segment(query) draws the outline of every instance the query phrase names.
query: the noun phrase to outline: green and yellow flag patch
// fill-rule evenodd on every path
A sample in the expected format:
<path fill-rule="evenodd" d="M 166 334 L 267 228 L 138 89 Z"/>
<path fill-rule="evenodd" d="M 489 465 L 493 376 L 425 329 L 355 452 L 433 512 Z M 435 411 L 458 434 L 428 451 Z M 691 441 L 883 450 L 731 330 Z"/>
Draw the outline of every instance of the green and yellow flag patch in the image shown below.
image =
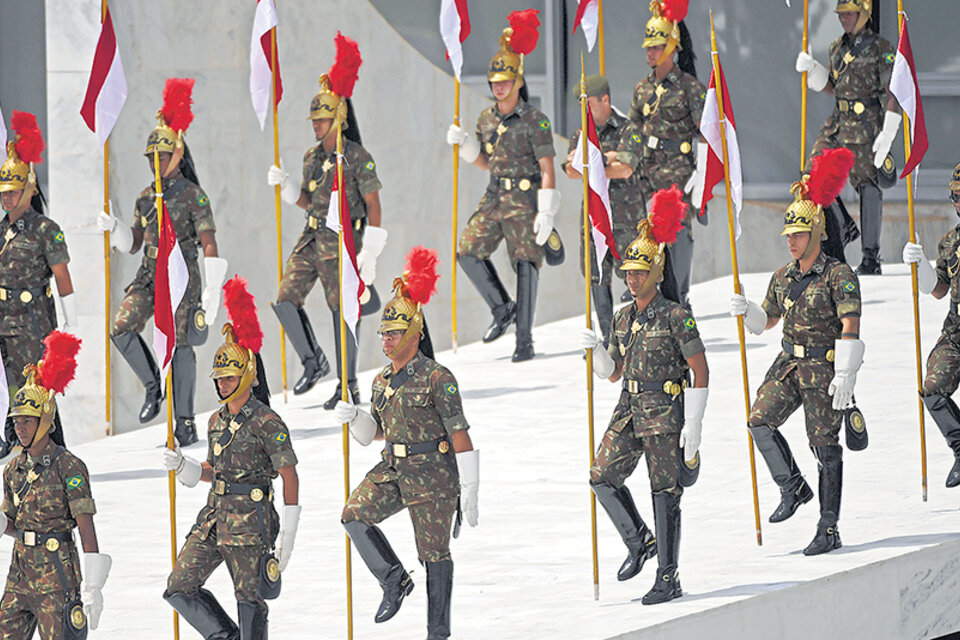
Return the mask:
<path fill-rule="evenodd" d="M 76 475 L 66 480 L 67 487 L 71 489 L 75 489 L 80 488 L 84 483 L 84 478 L 80 475 Z"/>
<path fill-rule="evenodd" d="M 458 388 L 456 384 L 450 383 L 445 386 L 445 393 L 448 395 L 456 395 L 458 392 Z"/>
<path fill-rule="evenodd" d="M 550 124 L 549 120 L 545 119 L 539 122 L 539 127 L 543 130 L 549 130 L 551 125 Z"/>

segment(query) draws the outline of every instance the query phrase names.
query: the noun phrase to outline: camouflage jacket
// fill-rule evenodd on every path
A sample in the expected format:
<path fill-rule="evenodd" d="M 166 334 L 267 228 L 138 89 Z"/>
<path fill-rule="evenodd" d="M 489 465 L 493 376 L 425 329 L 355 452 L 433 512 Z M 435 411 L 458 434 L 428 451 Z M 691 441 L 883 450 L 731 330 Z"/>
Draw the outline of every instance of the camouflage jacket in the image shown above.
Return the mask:
<path fill-rule="evenodd" d="M 495 104 L 484 110 L 479 117 L 476 127 L 476 136 L 480 143 L 482 157 L 489 161 L 490 175 L 497 178 L 535 178 L 539 180 L 541 172 L 538 160 L 542 158 L 551 158 L 555 156 L 551 126 L 548 117 L 521 99 L 513 111 L 502 115 Z"/>
<path fill-rule="evenodd" d="M 76 517 L 81 514 L 94 514 L 96 510 L 92 496 L 87 468 L 81 460 L 66 450 L 53 459 L 57 445 L 51 441 L 38 460 L 23 451 L 7 463 L 3 473 L 4 497 L 0 508 L 16 530 L 40 533 L 70 532 L 77 526 Z M 80 584 L 79 561 L 76 546 L 72 543 L 62 543 L 56 552 L 48 551 L 45 546 L 24 546 L 18 539 L 14 544 L 12 560 L 7 579 L 6 589 L 22 593 L 49 593 L 63 589 L 52 554 L 57 552 L 65 568 L 65 576 L 70 590 L 78 589 Z"/>
<path fill-rule="evenodd" d="M 622 381 L 652 382 L 660 384 L 666 381 L 678 382 L 686 378 L 689 367 L 686 359 L 705 351 L 695 320 L 688 310 L 658 293 L 642 312 L 637 310 L 636 304 L 630 304 L 620 309 L 614 316 L 608 351 L 616 363 L 622 363 Z M 621 430 L 632 421 L 635 432 L 638 436 L 679 432 L 683 419 L 678 409 L 679 405 L 662 389 L 637 393 L 623 389 L 609 427 Z"/>
<path fill-rule="evenodd" d="M 836 136 L 839 143 L 872 144 L 881 127 L 886 107 L 886 92 L 890 79 L 895 58 L 895 49 L 893 45 L 873 32 L 864 30 L 852 38 L 846 34 L 834 41 L 829 47 L 829 81 L 834 90 L 836 99 L 864 102 L 865 111 L 858 115 L 852 110 L 841 112 L 837 105 L 824 126 L 824 133 Z M 856 48 L 860 51 L 853 55 Z"/>
<path fill-rule="evenodd" d="M 960 303 L 960 224 L 943 236 L 939 243 L 935 270 L 939 281 L 949 285 L 950 299 L 950 310 L 943 324 L 943 333 L 955 338 L 960 331 L 960 316 L 958 316 L 957 308 Z"/>
<path fill-rule="evenodd" d="M 208 496 L 207 505 L 199 512 L 195 527 L 205 537 L 215 525 L 218 545 L 254 545 L 260 542 L 261 526 L 267 528 L 271 543 L 279 528 L 277 514 L 273 507 L 272 488 L 264 492 L 263 500 L 255 501 L 252 496 L 236 495 L 218 495 L 216 479 L 237 483 L 270 486 L 281 468 L 298 464 L 288 429 L 276 413 L 251 395 L 239 414 L 243 419 L 227 445 L 219 445 L 220 438 L 235 422 L 237 417 L 230 414 L 226 404 L 210 416 L 208 428 L 208 452 L 207 461 L 213 468 L 215 479 Z M 263 510 L 268 522 L 262 524 L 258 512 L 258 502 Z"/>
<path fill-rule="evenodd" d="M 674 67 L 660 83 L 653 72 L 638 83 L 634 91 L 629 119 L 640 127 L 639 133 L 645 138 L 653 136 L 663 140 L 688 141 L 695 147 L 696 139 L 699 135 L 699 125 L 705 99 L 705 86 L 694 76 Z M 654 150 L 647 147 L 643 156 L 648 158 L 655 154 Z"/>
<path fill-rule="evenodd" d="M 181 175 L 177 174 L 162 181 L 165 208 L 169 213 L 179 243 L 188 261 L 197 259 L 200 233 L 208 231 L 216 231 L 209 197 L 201 188 Z M 136 202 L 132 228 L 143 230 L 144 265 L 152 271 L 155 267 L 155 259 L 148 255 L 158 247 L 159 231 L 156 210 L 156 197 L 153 183 L 141 192 Z"/>

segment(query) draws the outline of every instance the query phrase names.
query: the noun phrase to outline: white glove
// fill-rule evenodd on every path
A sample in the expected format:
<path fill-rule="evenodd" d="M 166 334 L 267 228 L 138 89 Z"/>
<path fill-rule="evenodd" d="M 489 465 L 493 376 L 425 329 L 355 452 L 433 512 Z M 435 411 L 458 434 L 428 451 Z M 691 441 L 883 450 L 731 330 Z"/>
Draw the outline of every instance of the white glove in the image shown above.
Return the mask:
<path fill-rule="evenodd" d="M 828 80 L 828 70 L 804 50 L 798 53 L 795 65 L 796 71 L 800 73 L 807 72 L 807 86 L 811 89 L 818 92 L 823 91 L 827 84 Z"/>
<path fill-rule="evenodd" d="M 687 388 L 684 392 L 684 425 L 679 436 L 679 445 L 684 448 L 684 458 L 688 461 L 693 460 L 699 448 L 701 438 L 702 424 L 708 393 L 708 388 Z"/>
<path fill-rule="evenodd" d="M 471 164 L 478 158 L 480 151 L 480 145 L 476 138 L 470 135 L 457 125 L 453 124 L 448 128 L 446 139 L 447 143 L 452 146 L 459 145 L 459 156 L 466 162 Z"/>
<path fill-rule="evenodd" d="M 288 563 L 293 550 L 301 511 L 301 506 L 297 505 L 284 505 L 282 517 L 282 525 L 276 546 L 275 554 L 277 558 L 280 572 L 284 571 Z"/>
<path fill-rule="evenodd" d="M 731 297 L 730 306 L 730 314 L 733 318 L 739 315 L 744 315 L 744 324 L 750 332 L 755 335 L 759 335 L 766 329 L 767 315 L 760 306 L 753 302 L 748 300 L 742 295 L 734 295 Z"/>
<path fill-rule="evenodd" d="M 0 536 L 5 532 L 7 527 L 8 521 L 7 517 L 0 511 Z"/>
<path fill-rule="evenodd" d="M 96 222 L 98 229 L 102 232 L 110 232 L 110 243 L 113 248 L 120 252 L 125 253 L 129 252 L 133 244 L 133 236 L 130 228 L 119 224 L 119 220 L 115 217 L 101 210 L 97 216 Z"/>
<path fill-rule="evenodd" d="M 78 323 L 76 303 L 76 295 L 74 293 L 59 297 L 61 310 L 61 326 L 59 330 L 70 333 L 77 333 L 79 328 Z"/>
<path fill-rule="evenodd" d="M 461 511 L 468 524 L 472 527 L 478 526 L 478 498 L 479 476 L 479 450 L 471 450 L 457 453 L 456 458 L 459 471 L 461 495 L 460 499 Z"/>
<path fill-rule="evenodd" d="M 219 310 L 220 302 L 220 293 L 225 277 L 228 266 L 226 259 L 216 257 L 204 257 L 205 286 L 201 296 L 201 306 L 204 310 L 207 325 L 213 325 Z"/>
<path fill-rule="evenodd" d="M 560 192 L 555 189 L 539 189 L 537 195 L 537 213 L 534 221 L 533 230 L 536 235 L 536 243 L 541 246 L 546 243 L 554 227 L 554 220 L 559 210 L 561 198 Z"/>
<path fill-rule="evenodd" d="M 835 342 L 835 355 L 834 364 L 835 374 L 829 386 L 828 392 L 833 398 L 832 406 L 834 410 L 842 410 L 851 405 L 858 371 L 862 365 L 865 346 L 860 339 L 842 339 Z"/>
<path fill-rule="evenodd" d="M 376 274 L 376 263 L 377 259 L 383 250 L 388 237 L 388 233 L 384 228 L 373 226 L 367 226 L 364 232 L 363 241 L 363 246 L 357 257 L 357 261 L 360 277 L 366 285 L 370 285 L 374 282 Z"/>
<path fill-rule="evenodd" d="M 345 423 L 349 425 L 351 434 L 362 446 L 368 446 L 375 438 L 377 431 L 377 423 L 370 413 L 360 409 L 356 405 L 339 400 L 334 409 L 334 414 L 338 423 L 343 424 Z"/>
<path fill-rule="evenodd" d="M 601 337 L 597 335 L 594 330 L 584 328 L 579 331 L 579 338 L 581 349 L 593 349 L 593 356 L 592 360 L 594 373 L 601 379 L 608 379 L 613 373 L 615 368 L 615 364 L 612 358 L 603 346 Z"/>
<path fill-rule="evenodd" d="M 289 204 L 295 205 L 300 198 L 301 188 L 299 181 L 290 179 L 289 175 L 285 170 L 281 159 L 280 166 L 273 165 L 268 169 L 267 182 L 269 186 L 281 185 L 281 199 Z"/>
<path fill-rule="evenodd" d="M 696 169 L 686 184 L 684 189 L 685 193 L 691 193 L 690 198 L 693 206 L 699 208 L 702 203 L 704 187 L 705 187 L 705 175 L 708 159 L 708 145 L 704 142 L 699 142 L 697 148 Z"/>
<path fill-rule="evenodd" d="M 896 137 L 902 118 L 899 113 L 891 111 L 885 111 L 884 121 L 882 129 L 875 139 L 872 149 L 874 153 L 874 166 L 879 169 L 883 164 L 884 160 L 889 152 Z"/>
<path fill-rule="evenodd" d="M 185 486 L 191 488 L 196 486 L 201 478 L 202 470 L 202 466 L 200 462 L 188 456 L 184 456 L 180 450 L 179 445 L 174 449 L 164 448 L 162 454 L 162 462 L 164 467 L 169 471 L 175 471 L 178 481 Z"/>
<path fill-rule="evenodd" d="M 112 560 L 109 555 L 98 553 L 85 553 L 84 558 L 83 586 L 81 596 L 84 611 L 90 630 L 96 630 L 98 626 L 103 607 L 102 589 L 105 583 L 112 565 Z"/>
<path fill-rule="evenodd" d="M 919 291 L 925 294 L 930 294 L 934 289 L 938 282 L 938 278 L 933 268 L 924 256 L 922 245 L 915 243 L 907 242 L 902 251 L 902 256 L 903 262 L 907 264 L 916 263 L 917 267 L 918 287 Z"/>

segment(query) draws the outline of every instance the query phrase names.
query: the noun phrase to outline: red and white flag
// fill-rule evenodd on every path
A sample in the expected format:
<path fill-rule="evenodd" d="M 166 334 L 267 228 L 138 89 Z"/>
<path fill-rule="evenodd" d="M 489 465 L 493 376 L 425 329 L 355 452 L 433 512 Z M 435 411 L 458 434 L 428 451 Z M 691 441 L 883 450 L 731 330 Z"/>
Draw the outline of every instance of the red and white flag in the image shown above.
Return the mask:
<path fill-rule="evenodd" d="M 445 45 L 448 58 L 451 62 L 456 79 L 460 81 L 463 57 L 461 45 L 470 33 L 471 29 L 467 6 L 467 0 L 442 0 L 439 21 L 441 35 Z"/>
<path fill-rule="evenodd" d="M 171 217 L 164 202 L 161 219 L 156 261 L 154 303 L 154 350 L 161 369 L 161 378 L 165 377 L 176 343 L 176 333 L 175 314 L 186 292 L 189 276 L 186 263 L 176 236 Z"/>
<path fill-rule="evenodd" d="M 612 229 L 612 210 L 609 198 L 609 181 L 605 172 L 603 156 L 592 112 L 587 106 L 587 138 L 589 143 L 587 149 L 588 162 L 587 166 L 588 184 L 588 207 L 591 225 L 591 233 L 596 249 L 597 267 L 599 270 L 609 248 L 615 258 L 620 259 Z M 583 145 L 584 135 L 579 135 L 574 157 L 582 172 Z"/>
<path fill-rule="evenodd" d="M 598 0 L 578 0 L 578 5 L 572 33 L 575 33 L 578 26 L 582 28 L 586 41 L 588 52 L 592 50 L 596 42 L 599 24 Z"/>
<path fill-rule="evenodd" d="M 127 86 L 110 13 L 107 9 L 96 48 L 91 72 L 80 114 L 90 130 L 96 132 L 101 146 L 105 143 L 113 128 L 127 97 Z"/>
<path fill-rule="evenodd" d="M 715 81 L 716 75 L 712 69 L 699 128 L 708 145 L 706 170 L 699 175 L 703 182 L 702 201 L 691 203 L 702 211 L 713 196 L 713 189 L 719 183 L 724 182 L 724 171 L 719 114 Z M 740 151 L 736 132 L 734 114 L 721 64 L 717 55 L 716 60 L 722 87 L 722 96 L 725 120 L 724 125 L 728 156 L 731 191 L 731 197 L 735 211 L 735 239 L 740 238 L 741 228 L 739 217 L 742 209 L 742 198 L 743 184 Z"/>
<path fill-rule="evenodd" d="M 916 67 L 908 34 L 906 20 L 904 20 L 901 31 L 889 88 L 898 101 L 904 113 L 910 119 L 912 144 L 910 155 L 900 176 L 901 179 L 910 174 L 920 163 L 929 146 L 926 129 L 920 91 L 917 80 Z"/>
<path fill-rule="evenodd" d="M 366 287 L 359 275 L 356 250 L 352 231 L 353 227 L 347 202 L 344 198 L 342 211 L 340 207 L 340 193 L 336 178 L 331 193 L 326 223 L 326 227 L 336 233 L 343 229 L 342 238 L 342 254 L 343 258 L 341 296 L 342 310 L 345 322 L 356 342 L 358 340 L 356 329 L 360 316 L 361 307 L 360 300 Z"/>
<path fill-rule="evenodd" d="M 270 110 L 273 91 L 271 86 L 273 53 L 271 30 L 277 28 L 278 20 L 274 0 L 258 0 L 252 32 L 250 56 L 250 88 L 252 104 L 263 130 L 267 115 Z M 282 96 L 282 84 L 279 63 L 279 46 L 275 63 L 276 75 L 276 87 L 275 104 L 279 104 Z"/>

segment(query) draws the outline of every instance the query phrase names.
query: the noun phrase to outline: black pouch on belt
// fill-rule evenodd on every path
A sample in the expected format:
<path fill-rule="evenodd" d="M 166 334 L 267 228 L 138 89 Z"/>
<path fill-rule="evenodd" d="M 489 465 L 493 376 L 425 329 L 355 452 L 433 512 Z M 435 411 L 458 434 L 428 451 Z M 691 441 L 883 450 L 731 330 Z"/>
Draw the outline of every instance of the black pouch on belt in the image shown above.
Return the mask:
<path fill-rule="evenodd" d="M 81 600 L 77 599 L 68 601 L 64 605 L 62 613 L 63 619 L 63 640 L 86 640 L 88 633 L 87 619 L 83 609 L 83 605 Z"/>
<path fill-rule="evenodd" d="M 868 447 L 868 435 L 864 417 L 861 411 L 855 405 L 844 410 L 845 439 L 847 448 L 853 451 L 860 451 Z"/>
<path fill-rule="evenodd" d="M 271 552 L 266 552 L 261 557 L 259 565 L 259 592 L 262 598 L 268 600 L 275 599 L 279 596 L 281 589 L 281 574 L 279 568 L 279 562 Z"/>
<path fill-rule="evenodd" d="M 190 308 L 188 318 L 187 337 L 187 341 L 190 346 L 201 346 L 205 344 L 207 340 L 209 332 L 209 326 L 206 321 L 204 309 L 198 304 Z"/>

